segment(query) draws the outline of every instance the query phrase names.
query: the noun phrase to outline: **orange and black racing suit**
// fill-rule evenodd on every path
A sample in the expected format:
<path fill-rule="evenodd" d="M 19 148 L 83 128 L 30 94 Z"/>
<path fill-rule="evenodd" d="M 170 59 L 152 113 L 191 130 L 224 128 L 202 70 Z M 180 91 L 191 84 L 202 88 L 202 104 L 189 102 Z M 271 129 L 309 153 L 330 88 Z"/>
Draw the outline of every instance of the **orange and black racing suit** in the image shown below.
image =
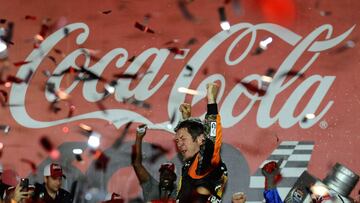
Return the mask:
<path fill-rule="evenodd" d="M 218 113 L 217 104 L 208 104 L 207 109 L 207 113 L 205 121 L 205 128 L 210 128 L 205 140 L 205 144 L 202 145 L 199 152 L 193 157 L 185 163 L 182 169 L 182 176 L 179 182 L 177 200 L 181 203 L 190 203 L 194 202 L 198 203 L 215 202 L 221 202 L 221 200 L 227 180 L 227 170 L 225 164 L 221 161 L 220 150 L 222 142 L 222 132 L 220 115 Z M 211 194 L 199 194 L 200 190 L 204 190 Z"/>

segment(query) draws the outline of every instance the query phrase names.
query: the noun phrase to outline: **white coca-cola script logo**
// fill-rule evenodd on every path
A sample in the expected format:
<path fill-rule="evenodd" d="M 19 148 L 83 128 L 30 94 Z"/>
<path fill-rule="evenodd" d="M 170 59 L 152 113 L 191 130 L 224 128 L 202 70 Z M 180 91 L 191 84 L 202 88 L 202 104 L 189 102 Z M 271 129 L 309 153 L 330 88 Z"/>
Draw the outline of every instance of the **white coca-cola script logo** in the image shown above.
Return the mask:
<path fill-rule="evenodd" d="M 253 48 L 256 37 L 257 31 L 266 31 L 276 36 L 285 42 L 294 47 L 290 54 L 286 57 L 274 76 L 273 82 L 269 85 L 266 96 L 261 98 L 256 94 L 251 94 L 241 85 L 234 86 L 227 96 L 223 99 L 226 81 L 223 75 L 219 74 L 210 75 L 200 83 L 196 90 L 204 90 L 207 82 L 218 81 L 222 82 L 218 100 L 224 99 L 220 111 L 222 118 L 223 127 L 227 128 L 233 126 L 244 118 L 256 101 L 260 102 L 257 113 L 257 125 L 262 128 L 266 128 L 278 121 L 281 128 L 289 128 L 297 123 L 303 128 L 309 128 L 319 121 L 333 105 L 334 101 L 328 101 L 324 109 L 318 109 L 320 104 L 335 80 L 335 76 L 311 75 L 301 82 L 291 94 L 285 103 L 276 115 L 272 117 L 270 113 L 276 96 L 296 81 L 299 76 L 295 76 L 287 81 L 281 75 L 291 70 L 294 65 L 304 52 L 313 53 L 312 57 L 300 71 L 300 73 L 305 73 L 319 56 L 322 51 L 327 50 L 341 43 L 353 30 L 355 25 L 339 36 L 331 38 L 332 32 L 332 26 L 327 24 L 319 27 L 304 38 L 285 28 L 275 24 L 262 24 L 254 25 L 247 23 L 239 23 L 231 27 L 230 31 L 223 31 L 217 34 L 204 44 L 192 57 L 187 63 L 193 68 L 193 74 L 189 77 L 182 77 L 187 71 L 185 66 L 174 83 L 169 96 L 167 110 L 169 117 L 185 99 L 185 95 L 176 91 L 180 87 L 189 87 L 192 81 L 210 54 L 230 36 L 238 35 L 228 48 L 225 57 L 225 61 L 229 68 L 238 64 L 246 57 Z M 144 101 L 157 92 L 167 79 L 169 75 L 164 75 L 161 79 L 153 88 L 149 88 L 169 54 L 169 50 L 165 49 L 149 48 L 140 54 L 127 68 L 124 73 L 135 74 L 149 57 L 156 56 L 148 70 L 155 74 L 145 74 L 135 89 L 130 90 L 130 81 L 119 79 L 114 96 L 117 101 L 133 96 L 138 100 Z M 105 114 L 100 111 L 91 112 L 69 118 L 52 121 L 37 121 L 28 115 L 25 105 L 21 107 L 10 107 L 11 114 L 18 123 L 29 128 L 44 128 L 83 119 L 96 118 L 111 121 L 117 120 L 113 123 L 118 128 L 130 120 L 148 124 L 150 128 L 159 128 L 166 129 L 167 120 L 161 123 L 154 123 L 138 113 L 124 109 L 107 109 Z M 21 66 L 16 77 L 24 78 L 31 69 L 34 73 L 44 58 L 55 45 L 64 38 L 63 29 L 57 31 L 44 40 L 38 49 L 34 49 L 26 59 L 32 63 Z M 93 65 L 90 69 L 95 73 L 100 75 L 111 61 L 116 58 L 116 68 L 122 68 L 128 59 L 128 51 L 123 48 L 115 48 L 102 57 L 100 61 Z M 89 102 L 95 102 L 101 99 L 104 93 L 96 91 L 97 81 L 86 81 L 83 86 L 83 97 Z M 28 84 L 13 84 L 8 102 L 15 104 L 23 104 L 25 100 Z M 82 49 L 77 49 L 65 57 L 57 66 L 53 73 L 58 73 L 66 69 L 70 66 L 77 67 L 74 60 L 81 55 L 85 55 Z M 76 30 L 82 30 L 76 40 L 77 45 L 83 44 L 89 35 L 89 27 L 83 23 L 75 23 L 66 26 L 70 33 Z M 305 106 L 301 113 L 294 117 L 294 111 L 301 99 L 315 82 L 318 86 L 311 98 Z M 244 39 L 247 35 L 251 36 L 248 46 L 241 55 L 234 60 L 230 60 L 230 55 L 240 41 Z M 238 115 L 233 115 L 234 104 L 242 95 L 251 100 L 245 109 Z M 261 83 L 261 75 L 252 74 L 242 79 L 244 82 L 255 81 Z M 316 113 L 316 117 L 306 122 L 300 122 L 307 113 Z M 55 83 L 56 87 L 60 86 L 62 77 L 52 78 L 48 81 Z M 200 101 L 205 95 L 196 95 L 192 101 L 193 105 Z M 79 81 L 75 81 L 65 92 L 70 93 L 75 88 Z M 326 38 L 322 41 L 314 41 L 325 32 Z M 45 94 L 46 98 L 51 102 L 51 94 Z M 91 59 L 87 58 L 85 66 L 89 65 Z"/>

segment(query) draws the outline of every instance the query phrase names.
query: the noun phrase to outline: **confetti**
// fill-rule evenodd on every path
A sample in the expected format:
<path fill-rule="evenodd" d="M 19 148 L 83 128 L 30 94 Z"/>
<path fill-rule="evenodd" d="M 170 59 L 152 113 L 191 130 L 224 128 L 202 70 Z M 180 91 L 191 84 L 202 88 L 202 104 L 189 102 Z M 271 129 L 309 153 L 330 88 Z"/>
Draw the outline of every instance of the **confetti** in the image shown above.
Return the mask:
<path fill-rule="evenodd" d="M 199 41 L 195 38 L 190 38 L 186 43 L 185 45 L 186 47 L 194 44 L 198 42 Z"/>
<path fill-rule="evenodd" d="M 11 128 L 9 125 L 0 125 L 0 130 L 1 130 L 6 134 L 8 134 L 10 132 Z"/>
<path fill-rule="evenodd" d="M 55 57 L 51 56 L 47 56 L 47 58 L 49 58 L 56 66 L 57 64 Z"/>
<path fill-rule="evenodd" d="M 54 147 L 53 145 L 47 136 L 44 136 L 40 138 L 40 143 L 44 150 L 49 153 L 50 158 L 52 158 L 54 160 L 58 160 L 60 156 L 60 152 L 55 148 Z"/>
<path fill-rule="evenodd" d="M 50 76 L 59 77 L 65 75 L 65 74 L 74 73 L 80 72 L 81 71 L 73 67 L 70 67 L 64 70 L 59 73 L 55 73 Z"/>
<path fill-rule="evenodd" d="M 57 106 L 58 104 L 58 100 L 56 100 L 50 103 L 50 110 L 56 114 L 60 111 L 61 111 L 61 108 Z"/>
<path fill-rule="evenodd" d="M 124 129 L 119 137 L 120 138 L 117 138 L 112 146 L 112 148 L 117 149 L 120 147 L 129 131 L 130 126 L 132 125 L 132 121 L 131 121 L 127 123 Z"/>
<path fill-rule="evenodd" d="M 50 21 L 52 21 L 48 18 L 47 18 L 43 20 L 42 23 L 40 30 L 38 34 L 40 36 L 44 39 L 45 39 L 47 35 L 50 30 Z"/>
<path fill-rule="evenodd" d="M 345 44 L 335 50 L 335 53 L 338 54 L 343 52 L 351 48 L 354 48 L 356 44 L 357 41 L 355 40 L 349 40 L 345 42 Z"/>
<path fill-rule="evenodd" d="M 181 12 L 181 13 L 185 19 L 191 21 L 195 21 L 195 17 L 191 14 L 187 7 L 186 2 L 185 0 L 178 0 L 178 6 Z"/>
<path fill-rule="evenodd" d="M 87 81 L 96 80 L 105 81 L 107 80 L 100 76 L 99 76 L 91 71 L 86 69 L 86 68 L 82 66 L 80 70 L 81 73 L 84 73 L 82 77 L 78 76 L 75 78 L 76 80 Z"/>
<path fill-rule="evenodd" d="M 135 27 L 136 28 L 144 32 L 150 33 L 154 34 L 155 32 L 147 26 L 145 26 L 137 22 L 136 21 L 134 25 Z"/>
<path fill-rule="evenodd" d="M 120 74 L 114 74 L 112 75 L 116 78 L 127 79 L 135 79 L 139 76 L 136 74 L 132 74 L 122 73 Z"/>
<path fill-rule="evenodd" d="M 100 170 L 106 171 L 108 163 L 109 163 L 110 159 L 106 154 L 99 150 L 97 150 L 92 153 L 94 153 L 95 165 L 95 169 Z"/>
<path fill-rule="evenodd" d="M 105 95 L 106 95 L 105 93 L 103 98 L 103 99 L 96 102 L 97 107 L 106 115 L 107 115 L 107 113 L 105 105 L 103 104 L 103 100 L 107 97 Z"/>
<path fill-rule="evenodd" d="M 117 82 L 115 79 L 113 82 L 112 80 L 109 84 L 105 84 L 104 89 L 105 87 L 105 92 L 103 98 L 101 99 L 105 99 L 108 96 L 115 93 Z"/>
<path fill-rule="evenodd" d="M 147 109 L 150 109 L 151 107 L 151 105 L 142 101 L 137 100 L 133 97 L 129 97 L 131 98 L 124 98 L 123 101 L 124 104 L 131 104 L 136 106 L 139 107 Z"/>
<path fill-rule="evenodd" d="M 7 77 L 6 81 L 9 82 L 15 83 L 19 84 L 24 82 L 24 80 L 15 76 L 10 75 L 8 76 Z"/>
<path fill-rule="evenodd" d="M 260 89 L 256 86 L 250 83 L 239 81 L 236 82 L 239 83 L 246 88 L 249 92 L 253 92 L 258 94 L 260 96 L 264 96 L 266 93 L 266 91 L 262 89 Z"/>
<path fill-rule="evenodd" d="M 302 122 L 306 122 L 310 120 L 315 118 L 316 117 L 315 114 L 309 113 L 311 114 L 306 114 L 302 120 Z"/>
<path fill-rule="evenodd" d="M 14 44 L 12 41 L 14 26 L 14 23 L 13 22 L 9 22 L 7 25 L 6 32 L 5 31 L 6 35 L 4 36 L 2 36 L 2 40 L 8 44 L 12 44 L 12 45 Z"/>
<path fill-rule="evenodd" d="M 196 90 L 190 89 L 183 87 L 179 87 L 178 90 L 178 92 L 192 95 L 199 95 L 200 94 L 199 91 Z"/>
<path fill-rule="evenodd" d="M 203 76 L 204 75 L 208 75 L 208 68 L 206 66 L 202 71 Z"/>
<path fill-rule="evenodd" d="M 299 78 L 303 78 L 304 76 L 304 74 L 297 71 L 296 71 L 291 70 L 287 72 L 280 75 L 280 78 L 288 76 L 298 76 Z"/>
<path fill-rule="evenodd" d="M 169 41 L 165 43 L 163 44 L 165 45 L 170 45 L 176 43 L 180 42 L 179 41 L 178 39 L 174 39 Z"/>
<path fill-rule="evenodd" d="M 24 80 L 25 83 L 28 84 L 33 74 L 33 70 L 29 70 L 29 71 Z"/>
<path fill-rule="evenodd" d="M 148 14 L 145 14 L 144 17 L 143 22 L 145 25 L 148 24 L 149 21 L 152 16 L 149 12 Z"/>
<path fill-rule="evenodd" d="M 35 20 L 38 18 L 36 16 L 26 15 L 25 18 L 27 20 Z"/>
<path fill-rule="evenodd" d="M 225 12 L 225 8 L 223 7 L 219 7 L 218 10 L 219 15 L 220 19 L 220 25 L 223 31 L 224 30 L 230 30 L 230 26 L 231 27 L 228 21 L 227 20 Z"/>
<path fill-rule="evenodd" d="M 70 105 L 68 115 L 67 117 L 69 118 L 73 117 L 74 113 L 76 109 L 76 106 L 74 105 Z"/>
<path fill-rule="evenodd" d="M 18 67 L 26 64 L 31 63 L 31 61 L 21 61 L 13 63 L 14 66 Z"/>
<path fill-rule="evenodd" d="M 264 50 L 266 50 L 268 45 L 273 41 L 272 37 L 268 37 L 268 38 L 262 41 L 261 40 L 259 44 L 260 48 L 262 48 Z"/>
<path fill-rule="evenodd" d="M 53 150 L 54 148 L 52 144 L 48 138 L 47 136 L 43 136 L 40 138 L 40 142 L 41 146 L 45 149 L 45 151 L 49 152 Z"/>
<path fill-rule="evenodd" d="M 128 62 L 133 62 L 135 60 L 136 56 L 132 56 L 129 60 L 128 58 Z"/>
<path fill-rule="evenodd" d="M 185 53 L 185 51 L 180 49 L 176 47 L 171 47 L 167 49 L 169 50 L 169 51 L 177 55 L 184 55 Z"/>
<path fill-rule="evenodd" d="M 332 15 L 332 12 L 330 11 L 320 11 L 320 15 L 323 16 L 328 16 Z"/>
<path fill-rule="evenodd" d="M 66 38 L 68 36 L 70 31 L 69 30 L 66 26 L 64 29 L 63 27 L 63 32 Z"/>
<path fill-rule="evenodd" d="M 111 13 L 113 11 L 111 10 L 105 10 L 107 11 L 102 11 L 101 13 L 106 15 Z"/>
<path fill-rule="evenodd" d="M 190 71 L 189 72 L 188 74 L 184 75 L 184 77 L 191 77 L 193 73 L 193 69 L 190 65 L 186 65 L 186 70 Z"/>

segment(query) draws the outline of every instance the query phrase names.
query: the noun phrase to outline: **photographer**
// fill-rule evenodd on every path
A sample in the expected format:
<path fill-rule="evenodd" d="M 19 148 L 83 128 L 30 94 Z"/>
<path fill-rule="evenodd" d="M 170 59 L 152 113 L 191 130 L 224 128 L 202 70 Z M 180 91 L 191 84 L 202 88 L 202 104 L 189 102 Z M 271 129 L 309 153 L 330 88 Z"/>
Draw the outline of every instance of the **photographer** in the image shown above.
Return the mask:
<path fill-rule="evenodd" d="M 62 182 L 62 178 L 65 177 L 62 172 L 62 168 L 59 164 L 51 163 L 44 168 L 44 183 L 42 184 L 36 184 L 35 186 L 34 197 L 35 202 L 57 203 L 72 203 L 72 199 L 70 193 L 65 190 L 61 188 Z"/>
<path fill-rule="evenodd" d="M 161 164 L 159 171 L 160 175 L 160 182 L 154 179 L 143 165 L 142 162 L 142 141 L 146 133 L 146 129 L 147 129 L 145 125 L 140 125 L 137 130 L 135 145 L 133 146 L 132 163 L 134 169 L 143 191 L 144 201 L 147 202 L 151 201 L 152 202 L 156 202 L 160 200 L 160 202 L 166 201 L 167 202 L 171 202 L 171 201 L 175 202 L 176 193 L 176 189 L 175 180 L 176 182 L 175 165 L 172 163 L 167 163 Z"/>

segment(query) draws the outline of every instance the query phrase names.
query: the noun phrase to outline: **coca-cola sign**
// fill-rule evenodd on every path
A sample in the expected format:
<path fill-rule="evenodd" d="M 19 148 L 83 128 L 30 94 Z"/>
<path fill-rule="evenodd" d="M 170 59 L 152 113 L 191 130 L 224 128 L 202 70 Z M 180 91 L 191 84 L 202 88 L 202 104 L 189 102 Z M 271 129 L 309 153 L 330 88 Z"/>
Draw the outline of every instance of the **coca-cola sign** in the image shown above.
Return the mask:
<path fill-rule="evenodd" d="M 251 94 L 241 85 L 234 86 L 226 97 L 222 99 L 226 83 L 226 78 L 218 73 L 209 76 L 201 82 L 197 89 L 202 90 L 207 83 L 220 80 L 222 88 L 218 99 L 223 101 L 224 108 L 220 108 L 220 114 L 224 116 L 224 128 L 232 127 L 243 119 L 256 101 L 261 100 L 258 108 L 257 125 L 262 128 L 266 128 L 278 121 L 281 127 L 288 128 L 298 123 L 303 128 L 309 128 L 319 121 L 326 113 L 332 105 L 334 101 L 329 101 L 324 109 L 318 109 L 319 105 L 335 80 L 335 76 L 323 76 L 315 74 L 308 77 L 298 86 L 274 118 L 269 115 L 276 96 L 298 79 L 298 75 L 285 82 L 285 77 L 280 76 L 290 71 L 304 52 L 310 52 L 314 55 L 305 66 L 299 70 L 301 74 L 305 73 L 317 59 L 321 52 L 332 48 L 342 42 L 353 30 L 354 26 L 342 34 L 336 37 L 331 37 L 333 29 L 331 25 L 323 25 L 316 29 L 306 37 L 302 37 L 281 26 L 273 24 L 266 24 L 252 25 L 248 23 L 240 23 L 232 26 L 230 30 L 220 32 L 204 44 L 189 60 L 187 64 L 193 67 L 193 73 L 190 77 L 184 78 L 186 67 L 181 71 L 171 90 L 167 104 L 168 114 L 170 118 L 172 113 L 181 103 L 185 102 L 185 95 L 177 93 L 179 87 L 189 87 L 196 74 L 212 52 L 224 41 L 232 35 L 238 35 L 227 50 L 224 60 L 229 67 L 239 64 L 249 53 L 254 47 L 257 31 L 264 30 L 281 39 L 293 47 L 293 51 L 286 57 L 278 69 L 267 91 L 267 95 L 263 97 Z M 122 102 L 124 98 L 134 97 L 139 100 L 145 100 L 154 95 L 167 79 L 168 75 L 164 75 L 154 88 L 148 89 L 170 53 L 169 49 L 159 49 L 154 47 L 143 51 L 127 68 L 124 72 L 130 74 L 136 74 L 143 64 L 151 56 L 156 56 L 148 70 L 151 74 L 145 75 L 134 89 L 130 90 L 130 80 L 118 79 L 114 97 L 116 101 Z M 134 121 L 148 124 L 150 128 L 157 124 L 132 111 L 120 109 L 106 109 L 106 116 L 100 111 L 89 112 L 66 119 L 45 122 L 34 120 L 26 111 L 26 106 L 20 107 L 10 107 L 12 116 L 17 122 L 25 127 L 34 128 L 43 128 L 83 119 L 96 118 L 111 121 L 118 119 L 124 122 L 113 122 L 119 128 L 123 124 L 130 121 Z M 90 31 L 87 25 L 83 23 L 77 23 L 66 26 L 52 34 L 43 41 L 38 49 L 33 50 L 25 60 L 32 62 L 22 66 L 16 76 L 24 79 L 30 70 L 35 72 L 45 57 L 57 43 L 65 38 L 63 29 L 67 29 L 70 33 L 76 30 L 82 30 L 75 40 L 78 45 L 83 44 L 89 36 Z M 112 60 L 116 60 L 116 67 L 121 69 L 129 58 L 127 49 L 121 48 L 115 48 L 107 53 L 96 63 L 90 66 L 90 58 L 82 48 L 74 51 L 68 55 L 58 64 L 53 73 L 59 73 L 71 67 L 76 67 L 76 59 L 83 54 L 86 58 L 85 66 L 95 73 L 101 75 Z M 105 93 L 96 91 L 97 81 L 85 81 L 83 87 L 83 97 L 89 102 L 96 102 L 102 99 Z M 27 86 L 26 84 L 12 86 L 9 103 L 21 104 L 25 103 Z M 315 83 L 320 83 L 309 102 L 298 116 L 293 116 L 295 109 L 302 98 Z M 245 51 L 235 60 L 230 60 L 230 54 L 239 41 L 248 35 L 252 37 Z M 252 101 L 239 115 L 233 117 L 232 112 L 236 100 L 243 95 Z M 252 74 L 243 78 L 243 82 L 257 81 L 261 84 L 261 74 Z M 62 77 L 50 78 L 48 82 L 55 83 L 55 88 L 60 88 Z M 315 117 L 307 122 L 301 122 L 306 114 L 320 112 Z M 74 81 L 66 91 L 69 95 L 80 81 Z M 324 40 L 314 40 L 324 33 L 327 35 Z M 50 93 L 46 95 L 49 102 L 55 100 Z M 200 98 L 194 96 L 192 104 L 197 103 Z"/>
<path fill-rule="evenodd" d="M 229 182 L 225 197 L 226 203 L 234 192 L 243 191 L 248 195 L 248 201 L 255 202 L 262 198 L 263 182 L 258 171 L 264 162 L 286 155 L 283 174 L 286 180 L 279 186 L 282 197 L 303 170 L 307 170 L 321 179 L 337 161 L 359 174 L 359 118 L 358 41 L 359 31 L 356 24 L 360 16 L 358 9 L 360 3 L 353 1 L 315 2 L 297 2 L 285 0 L 281 12 L 266 13 L 273 3 L 266 0 L 242 1 L 239 8 L 233 1 L 184 1 L 189 13 L 183 17 L 184 7 L 179 7 L 178 1 L 157 0 L 139 1 L 109 1 L 96 4 L 85 0 L 53 2 L 33 1 L 29 3 L 18 0 L 2 2 L 0 27 L 6 27 L 9 22 L 14 22 L 12 37 L 6 53 L 8 60 L 0 61 L 2 81 L 8 76 L 17 82 L 1 84 L 0 100 L 4 106 L 0 110 L 0 146 L 1 161 L 5 168 L 16 169 L 23 178 L 31 174 L 32 168 L 26 160 L 31 160 L 37 167 L 37 175 L 31 175 L 32 179 L 42 181 L 41 170 L 52 158 L 39 142 L 45 135 L 60 152 L 59 162 L 66 167 L 64 171 L 68 177 L 68 183 L 63 186 L 69 189 L 72 182 L 80 177 L 89 178 L 89 186 L 103 189 L 102 194 L 116 192 L 129 199 L 141 196 L 141 190 L 131 165 L 130 155 L 137 125 L 145 122 L 149 128 L 143 148 L 145 166 L 157 178 L 159 164 L 169 160 L 175 162 L 179 175 L 181 165 L 173 139 L 173 127 L 180 118 L 179 105 L 184 102 L 191 103 L 193 116 L 203 117 L 206 111 L 205 87 L 207 83 L 216 81 L 221 87 L 217 100 L 224 130 L 222 156 L 229 170 Z M 97 170 L 94 158 L 88 155 L 87 138 L 78 131 L 80 123 L 90 126 L 101 137 L 100 148 L 109 159 L 107 172 Z M 231 29 L 222 31 L 217 13 L 218 7 L 224 7 Z M 47 88 L 50 83 L 54 90 L 59 90 L 69 99 L 56 103 L 56 110 L 52 109 L 56 95 Z M 159 145 L 167 151 L 154 162 L 149 161 L 154 154 L 153 144 Z M 84 150 L 82 162 L 76 161 L 72 151 L 75 147 Z M 83 68 L 98 77 L 90 80 L 78 79 L 84 76 Z M 274 70 L 269 82 L 264 81 L 263 77 L 268 70 Z M 185 94 L 178 89 L 196 90 L 196 95 Z M 243 84 L 250 84 L 261 92 L 253 91 Z M 112 81 L 116 83 L 111 91 L 107 89 Z M 54 23 L 44 29 L 44 21 Z M 360 189 L 358 185 L 353 191 L 352 196 Z M 74 73 L 62 74 L 70 68 Z M 142 105 L 133 105 L 129 100 L 135 101 Z M 44 40 L 38 36 L 39 32 L 44 34 Z M 115 79 L 114 75 L 128 76 Z M 116 142 L 119 148 L 113 147 Z"/>

